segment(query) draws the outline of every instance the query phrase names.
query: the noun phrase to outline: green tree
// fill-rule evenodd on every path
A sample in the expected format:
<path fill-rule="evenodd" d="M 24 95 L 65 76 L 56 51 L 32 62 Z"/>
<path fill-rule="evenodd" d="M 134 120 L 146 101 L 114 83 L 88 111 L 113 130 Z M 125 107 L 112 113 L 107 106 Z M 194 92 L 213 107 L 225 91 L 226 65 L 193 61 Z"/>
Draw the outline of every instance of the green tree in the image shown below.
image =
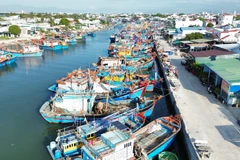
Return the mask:
<path fill-rule="evenodd" d="M 21 30 L 19 26 L 15 25 L 11 25 L 9 28 L 9 32 L 14 35 L 15 35 L 15 36 L 20 34 L 21 32 Z"/>
<path fill-rule="evenodd" d="M 63 17 L 60 21 L 59 24 L 62 25 L 69 26 L 70 22 L 67 18 Z"/>
<path fill-rule="evenodd" d="M 48 22 L 49 23 L 51 27 L 55 25 L 54 19 L 52 18 L 50 18 Z"/>
<path fill-rule="evenodd" d="M 23 13 L 19 15 L 21 19 L 27 18 L 27 15 L 24 13 Z"/>
<path fill-rule="evenodd" d="M 32 12 L 31 11 L 28 15 L 29 18 L 34 18 L 35 16 L 36 15 Z"/>
<path fill-rule="evenodd" d="M 206 19 L 202 17 L 198 17 L 198 19 L 202 21 L 206 21 Z"/>
<path fill-rule="evenodd" d="M 237 15 L 235 18 L 235 20 L 240 20 L 240 15 Z"/>
<path fill-rule="evenodd" d="M 214 26 L 213 23 L 212 24 L 211 22 L 207 24 L 207 28 L 208 27 L 212 28 Z"/>
<path fill-rule="evenodd" d="M 203 38 L 203 34 L 202 34 L 199 32 L 195 32 L 193 33 L 185 35 L 187 36 L 183 39 L 185 40 L 189 40 L 198 39 L 202 39 Z"/>
<path fill-rule="evenodd" d="M 163 15 L 165 14 L 156 13 L 158 14 L 154 14 L 153 17 L 154 17 L 167 18 L 169 16 L 167 15 Z"/>
<path fill-rule="evenodd" d="M 4 18 L 0 16 L 0 21 L 5 21 L 5 19 Z"/>
<path fill-rule="evenodd" d="M 99 22 L 103 25 L 106 25 L 107 23 L 107 21 L 103 20 L 102 20 Z"/>
<path fill-rule="evenodd" d="M 79 24 L 80 23 L 77 17 L 75 17 L 74 20 L 75 23 Z"/>

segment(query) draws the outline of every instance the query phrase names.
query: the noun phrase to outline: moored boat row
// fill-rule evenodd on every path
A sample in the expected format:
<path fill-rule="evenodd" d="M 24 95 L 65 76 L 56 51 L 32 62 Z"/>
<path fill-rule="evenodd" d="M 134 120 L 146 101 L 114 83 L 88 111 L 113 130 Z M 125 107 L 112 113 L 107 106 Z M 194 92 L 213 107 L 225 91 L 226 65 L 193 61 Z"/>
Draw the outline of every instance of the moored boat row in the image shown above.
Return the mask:
<path fill-rule="evenodd" d="M 158 92 L 161 88 L 162 79 L 158 72 L 156 61 L 156 44 L 151 35 L 152 33 L 151 28 L 140 28 L 134 30 L 127 26 L 122 28 L 121 32 L 110 37 L 110 45 L 108 49 L 108 57 L 99 57 L 97 63 L 93 63 L 89 69 L 84 70 L 78 69 L 73 71 L 55 82 L 58 82 L 48 89 L 56 93 L 48 101 L 44 103 L 40 109 L 40 113 L 45 120 L 51 123 L 74 123 L 72 127 L 68 127 L 58 131 L 57 139 L 51 142 L 47 147 L 52 159 L 57 160 L 69 159 L 104 160 L 121 159 L 119 160 L 136 159 L 151 159 L 157 157 L 162 152 L 168 149 L 174 141 L 177 134 L 181 128 L 181 119 L 180 115 L 161 117 L 149 122 L 155 107 L 162 107 L 155 105 L 157 101 L 161 100 L 163 96 Z M 88 33 L 88 36 L 94 36 L 94 33 Z M 152 92 L 151 94 L 144 94 L 147 92 Z M 157 88 L 157 93 L 152 93 L 156 90 Z"/>

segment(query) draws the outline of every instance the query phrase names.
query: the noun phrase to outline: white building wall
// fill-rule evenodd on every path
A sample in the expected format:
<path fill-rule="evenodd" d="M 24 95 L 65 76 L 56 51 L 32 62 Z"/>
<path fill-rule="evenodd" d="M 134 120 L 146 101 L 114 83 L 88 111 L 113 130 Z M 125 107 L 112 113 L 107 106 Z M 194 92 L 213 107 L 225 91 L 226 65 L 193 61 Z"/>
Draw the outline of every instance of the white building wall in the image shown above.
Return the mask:
<path fill-rule="evenodd" d="M 123 143 L 119 145 L 116 146 L 115 151 L 110 153 L 103 157 L 103 160 L 126 160 L 134 157 L 133 150 L 133 148 L 134 140 L 133 141 L 129 141 L 125 142 L 127 143 L 131 142 L 132 145 L 125 148 L 124 149 L 124 145 L 125 143 Z"/>
<path fill-rule="evenodd" d="M 223 25 L 232 24 L 233 22 L 233 15 L 226 15 L 222 14 L 220 17 L 220 23 L 218 24 Z"/>
<path fill-rule="evenodd" d="M 185 21 L 179 20 L 181 21 L 177 20 L 175 22 L 175 28 L 188 27 L 192 25 L 194 26 L 194 25 L 202 27 L 203 26 L 203 22 L 199 20 L 198 19 L 194 21 L 189 21 L 187 18 Z"/>

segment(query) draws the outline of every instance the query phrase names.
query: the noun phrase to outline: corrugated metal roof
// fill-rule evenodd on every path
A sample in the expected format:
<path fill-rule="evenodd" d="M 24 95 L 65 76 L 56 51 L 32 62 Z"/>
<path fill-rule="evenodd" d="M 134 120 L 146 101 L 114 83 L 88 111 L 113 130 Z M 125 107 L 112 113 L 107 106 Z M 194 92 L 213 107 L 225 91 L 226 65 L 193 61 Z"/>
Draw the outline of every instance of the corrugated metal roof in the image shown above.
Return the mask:
<path fill-rule="evenodd" d="M 207 57 L 214 56 L 223 55 L 227 55 L 234 54 L 234 53 L 229 51 L 215 50 L 205 50 L 207 51 L 192 52 L 190 52 L 191 55 L 196 58 L 197 57 Z"/>
<path fill-rule="evenodd" d="M 205 43 L 215 41 L 212 39 L 194 39 L 196 40 L 191 40 L 192 42 L 197 43 Z"/>
<path fill-rule="evenodd" d="M 204 64 L 216 73 L 223 79 L 229 83 L 229 84 L 238 83 L 240 82 L 240 71 L 239 73 L 240 65 L 240 60 L 238 59 L 223 59 L 225 60 L 220 60 L 209 62 L 211 63 L 208 63 Z"/>

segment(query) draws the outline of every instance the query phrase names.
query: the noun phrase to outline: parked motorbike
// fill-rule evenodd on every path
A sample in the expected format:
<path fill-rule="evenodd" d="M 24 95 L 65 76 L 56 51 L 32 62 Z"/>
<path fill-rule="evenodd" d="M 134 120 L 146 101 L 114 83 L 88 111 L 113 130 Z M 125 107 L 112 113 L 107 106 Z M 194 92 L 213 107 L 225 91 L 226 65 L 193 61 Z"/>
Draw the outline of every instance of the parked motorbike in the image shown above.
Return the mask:
<path fill-rule="evenodd" d="M 215 88 L 213 84 L 209 84 L 208 88 L 207 89 L 209 94 L 212 93 L 213 93 L 214 89 Z"/>

